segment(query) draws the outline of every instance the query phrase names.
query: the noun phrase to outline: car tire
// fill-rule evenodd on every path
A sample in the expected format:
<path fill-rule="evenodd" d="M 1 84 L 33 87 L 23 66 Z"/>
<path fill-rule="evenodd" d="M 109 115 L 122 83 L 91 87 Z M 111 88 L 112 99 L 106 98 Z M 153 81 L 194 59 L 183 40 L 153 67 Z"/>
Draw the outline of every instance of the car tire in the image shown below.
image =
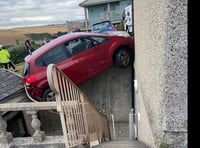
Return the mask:
<path fill-rule="evenodd" d="M 128 49 L 126 48 L 122 48 L 116 52 L 115 57 L 115 63 L 118 67 L 125 68 L 129 66 L 132 60 L 131 59 L 131 55 Z"/>
<path fill-rule="evenodd" d="M 42 101 L 47 101 L 48 102 L 57 100 L 55 98 L 55 93 L 54 95 L 53 91 L 49 88 L 45 90 L 42 97 Z"/>

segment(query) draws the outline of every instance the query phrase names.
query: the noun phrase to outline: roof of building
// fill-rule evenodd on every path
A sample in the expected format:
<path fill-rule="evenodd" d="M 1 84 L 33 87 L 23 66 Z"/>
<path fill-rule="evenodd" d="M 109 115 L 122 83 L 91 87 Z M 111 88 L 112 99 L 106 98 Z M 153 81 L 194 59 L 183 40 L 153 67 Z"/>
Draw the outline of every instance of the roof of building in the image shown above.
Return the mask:
<path fill-rule="evenodd" d="M 96 5 L 100 4 L 104 4 L 110 2 L 114 2 L 119 1 L 121 0 L 108 0 L 110 1 L 106 0 L 86 0 L 82 2 L 79 4 L 79 6 L 84 7 Z"/>
<path fill-rule="evenodd" d="M 23 80 L 22 82 L 22 77 L 19 75 L 11 71 L 4 69 L 0 69 L 0 103 L 2 103 L 7 101 L 15 97 L 20 95 L 25 92 L 24 89 Z"/>

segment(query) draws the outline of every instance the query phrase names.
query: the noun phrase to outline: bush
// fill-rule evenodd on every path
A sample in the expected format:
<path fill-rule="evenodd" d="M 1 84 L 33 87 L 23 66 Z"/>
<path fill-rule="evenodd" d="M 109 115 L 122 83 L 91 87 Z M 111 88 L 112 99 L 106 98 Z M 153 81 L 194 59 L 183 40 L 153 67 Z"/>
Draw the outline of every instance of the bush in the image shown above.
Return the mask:
<path fill-rule="evenodd" d="M 24 62 L 24 58 L 28 55 L 29 55 L 29 53 L 25 46 L 23 45 L 19 45 L 12 47 L 8 49 L 11 56 L 11 60 L 16 64 L 23 62 Z M 32 45 L 33 50 L 32 51 L 36 50 L 38 47 L 37 45 Z"/>
<path fill-rule="evenodd" d="M 124 31 L 124 28 L 122 23 L 121 23 L 117 25 L 116 28 L 118 31 Z"/>
<path fill-rule="evenodd" d="M 28 55 L 29 55 L 29 53 L 25 46 L 26 45 L 19 45 L 18 41 L 16 40 L 17 45 L 12 47 L 7 47 L 8 50 L 11 56 L 11 60 L 16 64 L 23 62 L 24 62 L 24 58 Z M 31 34 L 27 34 L 25 35 L 29 37 L 30 39 L 31 37 L 31 45 L 33 49 L 32 48 L 32 52 L 41 46 L 41 45 L 36 44 L 36 41 L 43 41 L 45 37 L 47 40 L 52 39 L 52 35 L 48 33 L 29 33 Z M 56 36 L 60 36 L 64 34 L 66 34 L 69 32 L 57 32 Z"/>

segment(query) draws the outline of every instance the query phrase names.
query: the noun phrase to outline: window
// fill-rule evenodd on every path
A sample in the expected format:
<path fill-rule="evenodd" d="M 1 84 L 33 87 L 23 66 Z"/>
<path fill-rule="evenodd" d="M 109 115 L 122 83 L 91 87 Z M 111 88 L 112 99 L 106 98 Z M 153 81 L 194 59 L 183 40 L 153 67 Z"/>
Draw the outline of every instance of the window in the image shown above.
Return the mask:
<path fill-rule="evenodd" d="M 88 38 L 80 38 L 69 42 L 70 50 L 71 54 L 74 55 L 78 54 L 87 50 L 93 47 L 92 42 L 93 41 Z"/>
<path fill-rule="evenodd" d="M 108 41 L 106 38 L 98 37 L 91 37 L 92 40 L 98 42 L 96 43 L 101 44 Z"/>
<path fill-rule="evenodd" d="M 45 54 L 39 57 L 36 61 L 36 66 L 47 66 L 52 63 L 54 63 L 55 64 L 60 62 L 70 57 L 71 55 L 67 49 L 64 45 L 65 44 L 62 44 L 58 46 L 45 53 Z"/>

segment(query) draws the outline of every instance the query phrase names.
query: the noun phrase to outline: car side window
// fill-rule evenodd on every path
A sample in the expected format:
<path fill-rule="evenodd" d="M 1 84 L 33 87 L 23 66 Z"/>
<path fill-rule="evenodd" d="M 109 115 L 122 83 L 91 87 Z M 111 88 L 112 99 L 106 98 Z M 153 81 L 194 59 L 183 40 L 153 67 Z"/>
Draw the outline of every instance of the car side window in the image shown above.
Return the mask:
<path fill-rule="evenodd" d="M 72 55 L 75 55 L 85 51 L 93 47 L 92 44 L 92 40 L 91 40 L 87 38 L 81 38 L 77 39 L 70 41 L 68 46 L 66 47 L 69 48 Z"/>
<path fill-rule="evenodd" d="M 66 50 L 66 46 L 65 48 L 64 44 L 62 44 L 60 45 L 55 47 L 50 50 L 41 56 L 36 60 L 36 66 L 47 66 L 52 63 L 54 63 L 55 64 L 60 62 L 70 57 L 72 55 Z"/>
<path fill-rule="evenodd" d="M 70 53 L 71 54 L 73 55 L 73 53 L 77 45 L 78 46 L 79 45 L 81 41 L 79 40 L 81 39 L 76 39 L 72 40 L 68 42 L 65 43 L 65 46 L 66 48 Z"/>
<path fill-rule="evenodd" d="M 91 37 L 92 40 L 98 42 L 96 43 L 100 44 L 104 43 L 108 41 L 106 38 L 100 37 Z"/>

